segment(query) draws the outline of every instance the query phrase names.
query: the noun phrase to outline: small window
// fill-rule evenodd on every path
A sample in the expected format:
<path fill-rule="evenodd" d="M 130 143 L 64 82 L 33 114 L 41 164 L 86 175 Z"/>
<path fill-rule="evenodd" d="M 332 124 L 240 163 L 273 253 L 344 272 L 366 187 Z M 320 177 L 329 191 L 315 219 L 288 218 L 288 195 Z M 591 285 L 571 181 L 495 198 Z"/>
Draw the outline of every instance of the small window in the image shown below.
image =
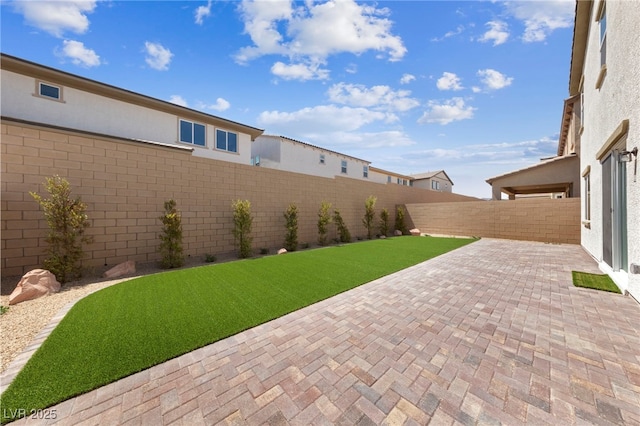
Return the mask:
<path fill-rule="evenodd" d="M 439 190 L 440 188 L 440 183 L 437 181 L 433 180 L 432 182 L 431 180 L 431 188 L 434 190 Z"/>
<path fill-rule="evenodd" d="M 54 100 L 61 101 L 62 99 L 62 87 L 42 82 L 37 82 L 37 94 L 38 96 Z"/>
<path fill-rule="evenodd" d="M 179 138 L 180 142 L 193 144 L 200 146 L 206 146 L 205 127 L 203 124 L 196 123 L 189 121 L 180 119 L 179 122 Z"/>
<path fill-rule="evenodd" d="M 402 182 L 401 178 L 397 178 L 397 184 L 400 185 L 402 184 Z"/>
<path fill-rule="evenodd" d="M 407 186 L 408 183 L 406 179 L 403 179 L 402 181 L 402 185 L 405 186 Z"/>
<path fill-rule="evenodd" d="M 321 164 L 325 164 L 325 156 L 324 154 L 320 154 L 319 159 L 319 163 Z"/>
<path fill-rule="evenodd" d="M 341 173 L 346 174 L 347 172 L 347 162 L 346 160 L 342 160 L 341 163 Z"/>
<path fill-rule="evenodd" d="M 599 18 L 600 48 L 600 52 L 601 66 L 606 64 L 606 32 L 607 28 L 606 23 L 606 3 L 602 8 L 601 14 L 600 14 Z"/>
<path fill-rule="evenodd" d="M 391 183 L 392 179 L 391 175 L 390 177 L 389 175 L 387 178 L 387 183 Z"/>
<path fill-rule="evenodd" d="M 368 178 L 368 166 L 364 165 L 366 166 L 363 166 L 363 176 L 364 178 Z"/>
<path fill-rule="evenodd" d="M 590 212 L 590 173 L 588 173 L 583 176 L 584 182 L 584 192 L 585 190 L 584 199 L 584 220 L 586 221 L 590 221 L 591 217 Z"/>
<path fill-rule="evenodd" d="M 237 137 L 237 133 L 229 132 L 222 130 L 217 129 L 216 132 L 216 149 L 221 150 L 237 153 L 238 152 Z"/>

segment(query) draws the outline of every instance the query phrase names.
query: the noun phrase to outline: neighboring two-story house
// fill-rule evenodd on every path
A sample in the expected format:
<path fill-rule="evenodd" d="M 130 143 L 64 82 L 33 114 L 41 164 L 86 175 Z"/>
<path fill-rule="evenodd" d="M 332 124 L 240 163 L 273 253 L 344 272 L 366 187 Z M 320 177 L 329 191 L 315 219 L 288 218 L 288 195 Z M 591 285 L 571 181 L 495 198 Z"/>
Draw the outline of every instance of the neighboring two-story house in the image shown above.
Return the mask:
<path fill-rule="evenodd" d="M 581 125 L 572 142 L 580 149 L 580 174 L 582 181 L 581 244 L 599 263 L 601 269 L 609 274 L 620 288 L 627 291 L 640 301 L 640 182 L 637 165 L 640 146 L 640 53 L 640 7 L 636 2 L 628 1 L 577 1 L 569 83 L 569 94 L 572 99 L 580 99 Z"/>
<path fill-rule="evenodd" d="M 442 192 L 452 192 L 453 183 L 444 170 L 439 170 L 437 171 L 429 172 L 418 174 L 412 176 L 412 186 L 419 188 L 432 190 Z"/>
<path fill-rule="evenodd" d="M 338 176 L 360 179 L 369 180 L 369 173 L 370 162 L 368 161 L 306 143 L 282 136 L 270 135 L 260 135 L 252 144 L 252 164 L 259 166 L 292 172 L 331 178 Z"/>
<path fill-rule="evenodd" d="M 197 156 L 243 164 L 251 164 L 251 143 L 263 130 L 112 86 L 8 55 L 2 54 L 0 59 L 2 88 L 1 107 L 2 119 L 12 119 L 139 141 L 187 147 Z"/>

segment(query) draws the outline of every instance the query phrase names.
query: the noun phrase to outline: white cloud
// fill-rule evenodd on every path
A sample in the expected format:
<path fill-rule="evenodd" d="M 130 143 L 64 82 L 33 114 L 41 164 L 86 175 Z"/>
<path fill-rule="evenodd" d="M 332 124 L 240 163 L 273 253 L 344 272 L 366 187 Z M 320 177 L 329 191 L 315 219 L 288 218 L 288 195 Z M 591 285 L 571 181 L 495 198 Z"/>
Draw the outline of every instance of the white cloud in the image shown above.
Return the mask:
<path fill-rule="evenodd" d="M 354 131 L 367 124 L 378 121 L 384 121 L 392 118 L 388 114 L 363 108 L 340 107 L 333 105 L 320 105 L 322 106 L 309 107 L 293 112 L 265 111 L 258 116 L 258 124 L 274 132 L 273 128 L 277 129 L 280 134 L 324 134 L 328 132 L 345 131 Z"/>
<path fill-rule="evenodd" d="M 358 107 L 374 108 L 389 111 L 406 111 L 419 106 L 419 102 L 415 99 L 410 97 L 411 92 L 406 90 L 393 91 L 389 86 L 379 85 L 368 88 L 363 85 L 359 85 L 342 83 L 338 83 L 329 88 L 328 92 L 329 98 L 332 102 Z"/>
<path fill-rule="evenodd" d="M 521 39 L 525 42 L 537 42 L 544 41 L 548 35 L 558 28 L 572 28 L 575 9 L 575 1 L 571 0 L 550 0 L 548 1 L 516 1 L 506 2 L 505 5 L 508 13 L 525 24 L 525 29 Z"/>
<path fill-rule="evenodd" d="M 463 88 L 461 84 L 461 79 L 454 73 L 444 72 L 442 77 L 437 80 L 436 85 L 439 90 L 452 90 L 456 91 L 458 90 L 462 90 Z"/>
<path fill-rule="evenodd" d="M 417 144 L 408 135 L 401 131 L 391 130 L 392 131 L 372 132 L 335 132 L 327 134 L 311 134 L 305 135 L 305 141 L 336 150 L 353 149 L 371 149 L 389 147 L 402 147 L 411 146 Z"/>
<path fill-rule="evenodd" d="M 294 64 L 288 64 L 278 61 L 271 67 L 271 73 L 285 80 L 299 80 L 303 81 L 310 80 L 324 80 L 329 78 L 329 70 L 320 68 L 320 64 L 304 64 L 300 63 Z"/>
<path fill-rule="evenodd" d="M 223 98 L 217 98 L 215 104 L 210 104 L 200 103 L 199 106 L 200 109 L 206 109 L 218 111 L 224 111 L 230 108 L 230 106 L 231 106 L 229 102 Z"/>
<path fill-rule="evenodd" d="M 17 1 L 13 2 L 15 9 L 24 16 L 26 22 L 30 25 L 45 31 L 56 37 L 62 37 L 65 31 L 69 31 L 80 34 L 85 33 L 89 26 L 89 20 L 86 15 L 93 12 L 96 6 L 96 0 L 70 0 L 66 1 Z"/>
<path fill-rule="evenodd" d="M 403 74 L 403 75 L 400 80 L 400 83 L 403 84 L 408 84 L 413 81 L 417 79 L 416 78 L 414 75 L 410 74 Z"/>
<path fill-rule="evenodd" d="M 101 63 L 100 57 L 96 54 L 94 50 L 86 48 L 82 42 L 71 40 L 64 40 L 62 49 L 55 52 L 60 56 L 71 59 L 73 64 L 88 67 L 92 67 L 100 65 Z"/>
<path fill-rule="evenodd" d="M 486 69 L 480 70 L 477 73 L 481 80 L 487 90 L 498 90 L 506 87 L 511 85 L 513 78 L 505 75 L 495 70 L 491 69 Z M 472 90 L 476 93 L 480 91 L 476 86 Z"/>
<path fill-rule="evenodd" d="M 455 97 L 442 103 L 434 101 L 429 101 L 428 106 L 429 108 L 417 122 L 421 124 L 430 123 L 437 123 L 443 125 L 456 121 L 473 118 L 474 112 L 476 108 L 466 105 L 464 99 L 459 97 Z"/>
<path fill-rule="evenodd" d="M 211 13 L 211 10 L 212 0 L 208 0 L 208 2 L 206 6 L 199 6 L 194 13 L 195 17 L 195 23 L 202 26 L 204 18 L 209 17 Z"/>
<path fill-rule="evenodd" d="M 436 37 L 431 39 L 431 41 L 437 42 L 442 41 L 453 36 L 461 34 L 464 30 L 464 26 L 460 25 L 454 30 L 450 31 L 446 33 L 441 37 Z"/>
<path fill-rule="evenodd" d="M 244 63 L 261 56 L 274 54 L 287 57 L 295 63 L 323 64 L 329 56 L 341 53 L 360 54 L 370 50 L 387 53 L 390 61 L 398 61 L 407 53 L 401 38 L 391 33 L 392 20 L 387 19 L 388 10 L 350 0 L 330 0 L 323 3 L 304 2 L 295 4 L 295 10 L 290 1 L 275 1 L 245 0 L 240 5 L 241 16 L 245 27 L 245 33 L 251 37 L 254 45 L 241 48 L 235 56 L 237 62 Z"/>
<path fill-rule="evenodd" d="M 146 63 L 152 68 L 158 70 L 167 70 L 173 56 L 172 52 L 158 43 L 147 42 L 145 44 L 145 49 L 147 55 L 145 59 Z"/>
<path fill-rule="evenodd" d="M 493 41 L 493 46 L 497 46 L 506 42 L 510 34 L 508 30 L 508 26 L 505 22 L 501 21 L 490 21 L 485 24 L 490 28 L 483 35 L 478 41 L 485 42 Z"/>
<path fill-rule="evenodd" d="M 182 96 L 178 95 L 172 95 L 169 100 L 169 102 L 170 102 L 177 105 L 185 107 L 188 107 L 188 103 L 187 102 Z"/>
<path fill-rule="evenodd" d="M 355 74 L 358 72 L 358 68 L 357 64 L 353 63 L 350 63 L 345 69 L 346 72 L 350 74 Z"/>

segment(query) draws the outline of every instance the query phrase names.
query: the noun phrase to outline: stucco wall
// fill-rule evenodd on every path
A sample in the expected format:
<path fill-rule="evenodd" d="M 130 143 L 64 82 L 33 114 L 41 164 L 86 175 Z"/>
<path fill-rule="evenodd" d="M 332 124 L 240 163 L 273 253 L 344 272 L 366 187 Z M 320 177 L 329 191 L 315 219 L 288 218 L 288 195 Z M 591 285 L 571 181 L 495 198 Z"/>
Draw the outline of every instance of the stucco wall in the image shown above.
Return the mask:
<path fill-rule="evenodd" d="M 87 256 L 84 266 L 112 265 L 130 259 L 142 262 L 156 260 L 163 202 L 171 198 L 175 199 L 183 217 L 185 254 L 192 256 L 230 252 L 236 250 L 232 234 L 232 200 L 247 199 L 252 202 L 254 248 L 279 248 L 283 244 L 285 231 L 283 213 L 290 202 L 296 203 L 300 209 L 299 228 L 299 241 L 314 243 L 317 238 L 317 212 L 322 200 L 330 201 L 340 211 L 353 237 L 367 235 L 362 223 L 365 199 L 371 195 L 377 196 L 376 212 L 386 207 L 392 214 L 392 224 L 396 205 L 420 202 L 468 201 L 474 198 L 393 185 L 384 185 L 348 178 L 323 178 L 202 158 L 174 149 L 7 121 L 3 121 L 1 129 L 1 266 L 4 276 L 19 275 L 42 264 L 46 223 L 29 191 L 36 191 L 44 195 L 43 185 L 45 178 L 57 174 L 69 179 L 74 195 L 80 195 L 87 204 L 92 226 L 89 230 L 95 241 L 86 247 Z M 331 227 L 330 239 L 336 235 Z"/>
<path fill-rule="evenodd" d="M 463 203 L 445 203 L 407 204 L 406 207 L 412 222 L 422 232 L 432 234 L 485 237 L 560 243 L 580 244 L 580 226 L 579 222 L 580 198 L 568 198 L 566 199 L 523 199 L 511 201 L 479 201 Z"/>
<path fill-rule="evenodd" d="M 43 98 L 35 95 L 37 79 L 2 69 L 1 74 L 2 87 L 1 108 L 3 116 L 38 122 L 46 124 L 127 138 L 147 140 L 171 144 L 180 144 L 178 132 L 180 116 L 124 102 L 63 85 L 62 90 L 63 102 Z M 244 164 L 250 164 L 251 150 L 251 136 L 238 132 L 238 153 L 216 150 L 215 145 L 215 129 L 230 130 L 201 122 L 206 125 L 207 147 L 201 147 L 190 144 L 181 144 L 194 148 L 194 155 Z M 190 122 L 195 120 L 187 118 Z"/>
<path fill-rule="evenodd" d="M 603 257 L 602 241 L 603 237 L 602 218 L 602 165 L 596 158 L 596 154 L 623 120 L 629 119 L 629 129 L 625 140 L 627 149 L 640 148 L 640 73 L 640 38 L 638 34 L 637 26 L 640 21 L 640 7 L 634 2 L 607 1 L 606 5 L 607 21 L 607 47 L 606 58 L 607 72 L 600 88 L 595 88 L 600 69 L 599 27 L 595 15 L 597 11 L 598 1 L 593 4 L 584 69 L 584 127 L 580 142 L 581 146 L 581 172 L 590 167 L 591 189 L 591 228 L 583 227 L 581 232 L 582 244 L 588 252 L 601 261 Z M 636 177 L 634 183 L 633 163 L 627 163 L 627 209 L 628 255 L 629 263 L 640 264 L 640 178 Z M 640 274 L 628 274 L 628 290 L 640 301 Z M 584 218 L 584 209 L 581 217 Z"/>

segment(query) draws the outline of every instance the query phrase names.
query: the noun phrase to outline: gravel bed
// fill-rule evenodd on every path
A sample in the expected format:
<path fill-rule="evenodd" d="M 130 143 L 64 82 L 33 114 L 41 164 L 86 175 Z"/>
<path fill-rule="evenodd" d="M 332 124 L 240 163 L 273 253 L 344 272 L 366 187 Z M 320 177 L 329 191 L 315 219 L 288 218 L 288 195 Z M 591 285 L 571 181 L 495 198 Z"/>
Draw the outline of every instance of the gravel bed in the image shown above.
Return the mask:
<path fill-rule="evenodd" d="M 69 303 L 77 301 L 89 294 L 104 288 L 136 277 L 164 271 L 156 263 L 136 264 L 136 271 L 135 275 L 113 280 L 107 280 L 101 277 L 107 268 L 85 272 L 85 277 L 78 281 L 66 283 L 59 292 L 51 295 L 9 306 L 9 297 L 21 277 L 2 277 L 0 302 L 1 306 L 9 307 L 8 311 L 0 316 L 0 332 L 2 336 L 0 347 L 0 373 L 4 372 L 13 359 L 23 351 L 60 310 Z M 205 265 L 202 258 L 186 258 L 184 266 L 180 269 Z M 232 254 L 218 256 L 217 264 L 235 258 Z"/>

